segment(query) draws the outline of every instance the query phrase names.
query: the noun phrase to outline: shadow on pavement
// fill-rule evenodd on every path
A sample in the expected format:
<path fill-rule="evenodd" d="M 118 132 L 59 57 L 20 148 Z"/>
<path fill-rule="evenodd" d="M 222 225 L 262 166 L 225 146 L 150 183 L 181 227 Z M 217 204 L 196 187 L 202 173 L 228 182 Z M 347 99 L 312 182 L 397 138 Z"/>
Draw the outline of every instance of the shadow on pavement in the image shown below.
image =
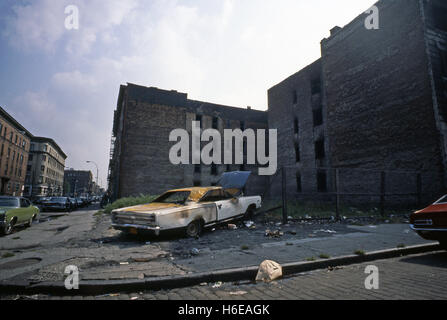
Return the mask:
<path fill-rule="evenodd" d="M 432 267 L 447 268 L 447 251 L 442 251 L 444 252 L 439 252 L 431 253 L 420 256 L 409 257 L 401 259 L 402 262 L 417 264 L 430 266 Z"/>

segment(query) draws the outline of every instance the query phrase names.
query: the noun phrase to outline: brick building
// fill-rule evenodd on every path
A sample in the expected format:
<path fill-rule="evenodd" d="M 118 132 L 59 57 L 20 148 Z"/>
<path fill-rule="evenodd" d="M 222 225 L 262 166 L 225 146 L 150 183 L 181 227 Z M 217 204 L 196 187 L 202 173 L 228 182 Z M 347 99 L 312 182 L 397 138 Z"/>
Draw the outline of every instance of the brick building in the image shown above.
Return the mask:
<path fill-rule="evenodd" d="M 32 137 L 30 149 L 30 153 L 28 162 L 25 188 L 24 195 L 31 197 L 42 196 L 62 196 L 63 190 L 65 163 L 67 156 L 59 146 L 53 139 L 42 137 Z"/>
<path fill-rule="evenodd" d="M 131 84 L 120 86 L 120 91 L 114 120 L 111 155 L 109 170 L 109 190 L 114 198 L 143 194 L 160 194 L 168 189 L 189 186 L 209 186 L 215 184 L 222 173 L 226 171 L 241 170 L 251 170 L 255 173 L 249 181 L 246 192 L 251 193 L 261 192 L 265 186 L 266 178 L 257 176 L 257 167 L 246 165 L 172 165 L 169 160 L 169 150 L 175 143 L 169 141 L 169 133 L 175 129 L 184 129 L 191 133 L 192 121 L 200 121 L 202 129 L 213 128 L 219 130 L 223 136 L 223 129 L 267 128 L 267 112 L 231 107 L 187 99 L 187 94 Z"/>
<path fill-rule="evenodd" d="M 0 106 L 0 195 L 21 196 L 23 192 L 30 146 L 30 142 L 32 135 L 18 122 L 2 108 Z"/>
<path fill-rule="evenodd" d="M 269 108 L 269 128 L 278 130 L 278 166 L 288 166 L 289 191 L 296 195 L 302 192 L 327 192 L 333 190 L 334 177 L 331 173 L 333 168 L 341 169 L 344 175 L 342 179 L 349 190 L 362 191 L 356 184 L 358 180 L 368 181 L 362 188 L 378 190 L 380 182 L 376 173 L 382 170 L 386 171 L 389 192 L 405 189 L 409 179 L 415 179 L 414 175 L 405 174 L 413 171 L 422 173 L 422 191 L 429 200 L 445 192 L 447 151 L 447 107 L 446 103 L 447 57 L 447 2 L 438 0 L 396 0 L 378 2 L 380 29 L 371 31 L 365 27 L 366 14 L 362 14 L 343 28 L 332 28 L 330 37 L 321 41 L 321 59 L 268 90 Z M 370 169 L 371 177 L 367 171 L 342 170 L 344 168 L 355 168 Z"/>
<path fill-rule="evenodd" d="M 93 182 L 93 175 L 91 171 L 79 170 L 69 169 L 71 170 L 65 170 L 64 175 L 64 195 L 74 197 L 87 196 L 92 194 Z"/>

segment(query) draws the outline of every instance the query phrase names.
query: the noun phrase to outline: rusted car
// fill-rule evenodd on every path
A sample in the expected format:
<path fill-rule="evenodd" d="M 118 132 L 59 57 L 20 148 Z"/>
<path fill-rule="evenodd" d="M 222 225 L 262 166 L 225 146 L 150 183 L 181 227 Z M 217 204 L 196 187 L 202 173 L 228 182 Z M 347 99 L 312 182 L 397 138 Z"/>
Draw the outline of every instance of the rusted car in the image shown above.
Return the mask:
<path fill-rule="evenodd" d="M 439 241 L 442 247 L 447 248 L 447 195 L 443 196 L 443 197 L 426 208 L 419 211 L 414 212 L 410 217 L 410 227 L 416 232 L 423 238 L 427 240 L 432 240 Z"/>
<path fill-rule="evenodd" d="M 167 230 L 184 229 L 188 237 L 195 237 L 199 235 L 204 227 L 209 227 L 221 223 L 244 217 L 248 218 L 252 216 L 255 210 L 261 207 L 261 196 L 244 196 L 242 191 L 251 172 L 230 172 L 224 174 L 219 181 L 219 186 L 207 187 L 195 187 L 172 190 L 166 192 L 149 204 L 142 205 L 119 209 L 112 211 L 112 227 L 130 234 L 137 234 L 150 232 L 158 236 L 162 232 Z"/>

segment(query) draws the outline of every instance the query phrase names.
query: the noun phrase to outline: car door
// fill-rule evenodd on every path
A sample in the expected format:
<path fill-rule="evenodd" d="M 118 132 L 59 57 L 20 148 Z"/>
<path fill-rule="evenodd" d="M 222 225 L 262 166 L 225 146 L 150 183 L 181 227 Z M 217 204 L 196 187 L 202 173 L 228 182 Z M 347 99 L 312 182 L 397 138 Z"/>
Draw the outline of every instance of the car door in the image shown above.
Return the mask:
<path fill-rule="evenodd" d="M 32 211 L 30 207 L 29 203 L 26 199 L 22 198 L 20 198 L 20 208 L 18 209 L 16 214 L 18 219 L 18 224 L 20 224 L 29 221 L 29 220 L 32 216 Z"/>
<path fill-rule="evenodd" d="M 217 212 L 218 220 L 220 221 L 230 219 L 240 215 L 244 213 L 243 210 L 242 205 L 238 198 L 233 198 L 229 197 L 229 198 L 224 200 L 218 201 L 216 201 Z"/>

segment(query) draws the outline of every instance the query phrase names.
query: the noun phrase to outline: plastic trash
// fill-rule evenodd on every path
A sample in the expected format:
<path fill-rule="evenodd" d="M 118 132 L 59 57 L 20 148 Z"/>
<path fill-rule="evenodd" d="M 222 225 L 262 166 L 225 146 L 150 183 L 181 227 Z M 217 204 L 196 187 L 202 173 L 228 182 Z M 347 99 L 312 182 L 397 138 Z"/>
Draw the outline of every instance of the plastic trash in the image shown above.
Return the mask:
<path fill-rule="evenodd" d="M 270 260 L 266 260 L 261 263 L 261 264 L 258 270 L 258 272 L 256 277 L 256 281 L 270 282 L 277 279 L 282 277 L 282 269 L 281 265 L 274 261 Z"/>

